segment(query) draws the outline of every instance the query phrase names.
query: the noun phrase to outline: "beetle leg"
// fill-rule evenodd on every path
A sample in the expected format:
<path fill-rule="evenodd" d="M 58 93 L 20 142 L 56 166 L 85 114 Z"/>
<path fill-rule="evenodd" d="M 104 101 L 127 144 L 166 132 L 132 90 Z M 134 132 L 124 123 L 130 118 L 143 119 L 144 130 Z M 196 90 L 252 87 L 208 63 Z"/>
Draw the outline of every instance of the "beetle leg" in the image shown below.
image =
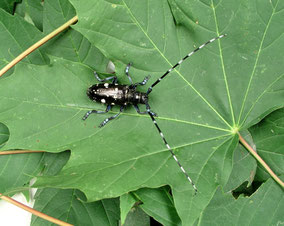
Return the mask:
<path fill-rule="evenodd" d="M 139 105 L 133 105 L 138 114 L 146 114 L 149 112 L 147 111 L 141 112 L 138 106 Z M 151 111 L 150 109 L 149 111 L 151 115 L 152 113 L 152 115 L 157 117 L 157 114 L 156 113 Z"/>
<path fill-rule="evenodd" d="M 151 109 L 148 103 L 148 102 L 145 103 L 146 107 L 146 112 L 152 115 L 153 116 L 157 116 L 157 114 L 151 111 Z"/>
<path fill-rule="evenodd" d="M 132 64 L 133 63 L 129 63 L 126 68 L 125 71 L 126 74 L 131 84 L 130 87 L 135 88 L 139 85 L 145 85 L 150 78 L 150 75 L 145 77 L 143 81 L 138 83 L 133 84 L 132 78 L 131 78 L 129 74 L 129 70 Z"/>
<path fill-rule="evenodd" d="M 125 73 L 127 76 L 131 84 L 132 86 L 133 84 L 133 82 L 129 74 L 129 70 L 132 64 L 133 63 L 128 63 L 127 67 L 126 65 Z"/>
<path fill-rule="evenodd" d="M 150 75 L 149 75 L 147 76 L 146 76 L 142 82 L 136 83 L 133 85 L 135 88 L 139 85 L 145 85 L 148 81 L 150 79 Z"/>
<path fill-rule="evenodd" d="M 124 107 L 125 106 L 121 106 L 120 109 L 120 111 L 116 114 L 115 115 L 108 118 L 103 121 L 99 126 L 100 128 L 107 124 L 109 121 L 119 116 L 119 114 L 123 111 Z"/>
<path fill-rule="evenodd" d="M 95 78 L 100 82 L 105 82 L 113 79 L 112 84 L 115 84 L 117 81 L 117 77 L 116 76 L 112 76 L 102 79 L 99 77 L 96 71 L 94 71 Z"/>
<path fill-rule="evenodd" d="M 108 105 L 105 111 L 103 111 L 91 110 L 86 113 L 82 119 L 85 120 L 89 117 L 89 115 L 93 113 L 100 114 L 106 113 L 111 109 L 111 105 Z"/>

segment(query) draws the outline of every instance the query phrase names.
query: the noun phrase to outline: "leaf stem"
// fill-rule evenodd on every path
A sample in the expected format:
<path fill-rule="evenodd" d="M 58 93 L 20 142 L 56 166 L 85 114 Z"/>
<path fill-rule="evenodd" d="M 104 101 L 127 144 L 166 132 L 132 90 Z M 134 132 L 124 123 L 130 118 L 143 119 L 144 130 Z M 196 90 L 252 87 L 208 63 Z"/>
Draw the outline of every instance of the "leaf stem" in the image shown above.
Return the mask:
<path fill-rule="evenodd" d="M 239 140 L 242 145 L 243 143 L 243 145 L 255 158 L 266 170 L 277 183 L 283 188 L 284 188 L 284 183 L 271 169 L 266 163 L 257 153 L 244 139 L 240 134 L 241 133 L 238 133 L 239 137 Z"/>
<path fill-rule="evenodd" d="M 78 21 L 78 17 L 76 16 L 46 36 L 30 47 L 18 56 L 12 61 L 10 63 L 0 70 L 0 77 L 24 58 L 42 45 L 55 36 L 67 28 L 74 23 Z M 6 201 L 37 216 L 56 224 L 64 226 L 73 226 L 70 224 L 52 217 L 33 209 L 11 198 L 0 193 L 0 197 L 1 199 Z M 21 150 L 15 150 L 11 151 L 8 151 L 0 152 L 0 155 L 15 154 L 30 153 L 41 152 L 45 152 L 43 151 Z"/>
<path fill-rule="evenodd" d="M 1 199 L 6 201 L 12 204 L 17 206 L 22 209 L 27 211 L 41 218 L 56 224 L 63 226 L 72 226 L 72 224 L 70 224 L 52 217 L 38 211 L 13 199 L 7 196 L 5 196 L 0 193 L 0 197 Z"/>
<path fill-rule="evenodd" d="M 78 17 L 76 16 L 49 34 L 30 47 L 18 56 L 12 61 L 2 69 L 0 71 L 0 77 L 24 58 L 42 45 L 55 36 L 67 28 L 74 23 L 78 21 Z M 11 198 L 7 196 L 5 196 L 0 193 L 0 198 L 14 205 L 18 206 L 18 207 L 46 220 L 59 225 L 66 226 L 73 226 L 70 224 L 52 217 L 33 209 Z M 33 153 L 44 152 L 44 151 L 22 150 L 14 150 L 12 151 L 8 151 L 0 152 L 0 155 L 14 154 Z"/>
<path fill-rule="evenodd" d="M 55 36 L 67 28 L 74 23 L 78 21 L 78 17 L 76 16 L 52 32 L 34 44 L 18 56 L 12 61 L 10 63 L 0 70 L 0 77 L 5 73 L 19 62 L 24 58 L 42 45 Z"/>
<path fill-rule="evenodd" d="M 31 153 L 40 153 L 45 152 L 47 151 L 33 150 L 13 150 L 9 151 L 0 151 L 0 155 L 5 155 L 16 154 Z"/>

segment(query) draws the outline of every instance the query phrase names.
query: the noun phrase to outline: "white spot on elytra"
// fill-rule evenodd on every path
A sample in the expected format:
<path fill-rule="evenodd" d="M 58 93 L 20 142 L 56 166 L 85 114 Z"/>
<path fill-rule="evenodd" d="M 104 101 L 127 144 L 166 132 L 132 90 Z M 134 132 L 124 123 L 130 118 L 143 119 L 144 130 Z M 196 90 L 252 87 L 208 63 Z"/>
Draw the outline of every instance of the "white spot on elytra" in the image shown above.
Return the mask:
<path fill-rule="evenodd" d="M 118 88 L 115 88 L 116 93 L 118 90 Z"/>
<path fill-rule="evenodd" d="M 101 99 L 101 103 L 106 103 L 106 100 L 105 99 Z"/>
<path fill-rule="evenodd" d="M 106 83 L 104 85 L 107 89 L 109 85 L 110 84 Z"/>

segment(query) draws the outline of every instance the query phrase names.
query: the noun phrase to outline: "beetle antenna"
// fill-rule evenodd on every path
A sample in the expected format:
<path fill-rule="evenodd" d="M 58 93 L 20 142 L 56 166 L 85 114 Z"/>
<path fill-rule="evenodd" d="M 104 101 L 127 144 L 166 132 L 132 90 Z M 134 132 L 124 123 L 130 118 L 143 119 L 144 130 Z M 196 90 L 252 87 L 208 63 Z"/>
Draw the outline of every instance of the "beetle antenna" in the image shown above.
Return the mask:
<path fill-rule="evenodd" d="M 177 163 L 180 168 L 186 177 L 187 179 L 190 183 L 195 191 L 195 195 L 197 193 L 197 189 L 191 178 L 190 178 L 188 174 L 183 167 L 179 161 L 171 148 L 167 142 L 164 136 L 155 119 L 152 113 L 148 111 L 148 113 L 150 116 L 159 133 L 162 138 L 164 142 L 164 143 L 168 149 L 174 159 Z"/>
<path fill-rule="evenodd" d="M 154 86 L 155 86 L 174 69 L 181 64 L 185 60 L 192 55 L 201 49 L 208 44 L 209 44 L 215 41 L 216 40 L 220 39 L 226 36 L 226 34 L 222 35 L 221 35 L 208 41 L 197 48 L 188 54 L 184 57 L 177 63 L 171 68 L 167 71 L 151 85 L 148 89 L 147 94 L 149 94 L 152 90 Z"/>

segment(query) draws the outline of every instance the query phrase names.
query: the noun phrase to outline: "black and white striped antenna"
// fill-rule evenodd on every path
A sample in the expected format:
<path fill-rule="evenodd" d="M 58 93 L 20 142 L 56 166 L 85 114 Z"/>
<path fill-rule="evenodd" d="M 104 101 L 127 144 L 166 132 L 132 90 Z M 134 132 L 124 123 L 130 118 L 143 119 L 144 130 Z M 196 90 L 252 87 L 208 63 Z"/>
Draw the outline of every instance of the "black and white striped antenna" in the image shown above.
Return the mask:
<path fill-rule="evenodd" d="M 164 143 L 170 152 L 172 156 L 175 160 L 182 171 L 185 175 L 187 179 L 191 184 L 193 187 L 195 191 L 195 195 L 197 193 L 197 189 L 191 178 L 190 178 L 188 174 L 183 167 L 179 161 L 171 148 L 167 142 L 165 138 L 163 132 L 162 134 L 161 130 L 158 125 L 154 117 L 151 113 L 148 113 L 150 116 L 152 120 L 164 142 Z"/>
<path fill-rule="evenodd" d="M 195 191 L 195 195 L 197 193 L 197 189 L 194 183 L 179 161 L 171 148 L 167 142 L 156 121 L 154 117 L 152 112 L 150 111 L 150 107 L 148 103 L 146 103 L 146 107 L 147 111 L 150 116 L 160 135 L 163 140 L 164 143 L 174 159 L 177 163 L 181 170 L 183 172 L 187 179 L 190 183 Z M 184 62 L 185 60 L 204 47 L 208 44 L 212 43 L 213 42 L 226 36 L 226 34 L 224 34 L 210 40 L 200 46 L 188 54 L 184 57 L 177 63 L 171 68 L 167 71 L 159 78 L 148 88 L 147 95 L 151 92 L 154 86 L 155 86 L 163 79 L 172 71 L 178 66 Z"/>
<path fill-rule="evenodd" d="M 191 56 L 198 51 L 207 45 L 215 41 L 216 40 L 220 39 L 226 36 L 226 34 L 224 34 L 210 40 L 200 46 L 188 54 L 184 57 L 177 63 L 171 68 L 167 71 L 151 85 L 148 89 L 147 94 L 149 94 L 152 90 L 154 86 L 155 86 L 163 79 L 172 71 L 178 66 L 184 62 L 187 58 Z"/>

